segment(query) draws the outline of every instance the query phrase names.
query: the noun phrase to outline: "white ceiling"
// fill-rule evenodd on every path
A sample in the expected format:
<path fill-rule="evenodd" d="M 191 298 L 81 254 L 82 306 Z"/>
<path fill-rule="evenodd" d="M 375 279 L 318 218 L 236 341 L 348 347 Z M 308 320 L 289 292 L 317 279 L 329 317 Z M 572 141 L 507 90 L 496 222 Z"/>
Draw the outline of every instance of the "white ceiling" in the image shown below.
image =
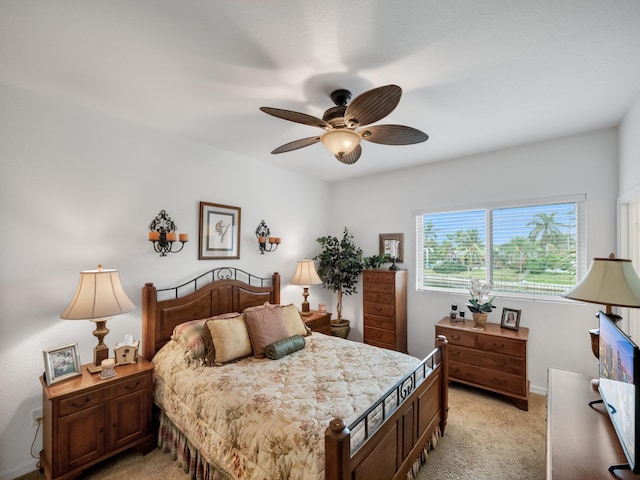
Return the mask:
<path fill-rule="evenodd" d="M 640 1 L 634 0 L 213 0 L 0 0 L 0 81 L 44 93 L 139 124 L 181 135 L 233 152 L 330 181 L 352 178 L 617 125 L 640 91 Z M 342 165 L 319 144 L 276 156 L 268 153 L 281 144 L 323 132 L 319 129 L 271 117 L 259 111 L 260 105 L 288 109 L 320 117 L 332 104 L 328 94 L 336 88 L 348 88 L 355 96 L 371 88 L 394 83 L 404 88 L 400 105 L 382 122 L 412 126 L 430 134 L 428 142 L 406 146 L 387 146 L 363 142 L 363 154 L 355 165 Z"/>

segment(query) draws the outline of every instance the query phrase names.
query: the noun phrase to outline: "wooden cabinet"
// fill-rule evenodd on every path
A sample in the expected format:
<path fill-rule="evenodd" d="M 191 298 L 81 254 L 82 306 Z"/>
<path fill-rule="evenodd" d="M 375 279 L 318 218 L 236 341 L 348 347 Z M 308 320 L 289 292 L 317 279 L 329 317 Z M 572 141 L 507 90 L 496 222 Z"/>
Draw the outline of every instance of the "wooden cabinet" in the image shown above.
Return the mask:
<path fill-rule="evenodd" d="M 154 448 L 154 438 L 152 430 L 152 364 L 141 358 L 136 364 L 116 366 L 117 376 L 102 380 L 98 374 L 90 374 L 83 365 L 81 376 L 47 386 L 44 377 L 40 378 L 43 388 L 43 449 L 40 453 L 41 464 L 47 479 L 73 479 L 84 469 L 128 448 L 137 447 L 146 453 Z"/>
<path fill-rule="evenodd" d="M 372 345 L 406 353 L 407 349 L 407 274 L 406 270 L 372 270 L 363 270 L 363 301 L 364 323 L 364 342 Z"/>
<path fill-rule="evenodd" d="M 301 316 L 306 326 L 309 327 L 312 331 L 322 333 L 327 335 L 331 335 L 331 313 L 326 312 L 322 313 L 316 310 L 311 310 L 311 315 Z"/>
<path fill-rule="evenodd" d="M 499 324 L 487 323 L 483 330 L 473 329 L 473 321 L 451 323 L 449 317 L 445 317 L 435 327 L 436 336 L 443 335 L 448 339 L 448 376 L 449 380 L 460 382 L 502 394 L 510 398 L 519 409 L 528 410 L 529 384 L 527 373 L 527 351 L 528 329 L 523 327 L 517 331 L 501 328 Z"/>

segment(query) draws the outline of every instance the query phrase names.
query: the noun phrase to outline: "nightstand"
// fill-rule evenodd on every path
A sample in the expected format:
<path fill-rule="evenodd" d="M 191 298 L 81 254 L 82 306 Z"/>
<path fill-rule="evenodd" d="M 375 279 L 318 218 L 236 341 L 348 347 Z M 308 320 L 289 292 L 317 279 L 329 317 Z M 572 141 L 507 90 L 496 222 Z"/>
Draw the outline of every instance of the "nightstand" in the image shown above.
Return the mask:
<path fill-rule="evenodd" d="M 302 318 L 306 325 L 313 331 L 321 333 L 328 335 L 331 335 L 331 313 L 328 312 L 322 313 L 316 310 L 311 310 L 311 315 L 306 316 L 302 315 Z"/>
<path fill-rule="evenodd" d="M 135 364 L 116 366 L 117 376 L 102 380 L 98 374 L 90 374 L 83 364 L 81 376 L 47 386 L 44 378 L 40 377 L 43 389 L 43 449 L 40 453 L 40 462 L 48 480 L 73 478 L 86 468 L 134 446 L 146 454 L 154 448 L 154 437 L 152 429 L 152 380 L 153 364 L 140 357 Z"/>

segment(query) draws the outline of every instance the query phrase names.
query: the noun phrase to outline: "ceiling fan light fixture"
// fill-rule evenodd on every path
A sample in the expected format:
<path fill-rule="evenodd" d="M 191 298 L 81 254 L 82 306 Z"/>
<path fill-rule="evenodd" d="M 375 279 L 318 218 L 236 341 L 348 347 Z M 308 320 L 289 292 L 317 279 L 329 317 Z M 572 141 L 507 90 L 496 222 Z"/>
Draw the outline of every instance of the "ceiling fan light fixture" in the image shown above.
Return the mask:
<path fill-rule="evenodd" d="M 357 132 L 349 129 L 336 129 L 325 132 L 320 138 L 321 141 L 330 152 L 336 156 L 341 157 L 350 153 L 359 145 L 361 138 Z"/>

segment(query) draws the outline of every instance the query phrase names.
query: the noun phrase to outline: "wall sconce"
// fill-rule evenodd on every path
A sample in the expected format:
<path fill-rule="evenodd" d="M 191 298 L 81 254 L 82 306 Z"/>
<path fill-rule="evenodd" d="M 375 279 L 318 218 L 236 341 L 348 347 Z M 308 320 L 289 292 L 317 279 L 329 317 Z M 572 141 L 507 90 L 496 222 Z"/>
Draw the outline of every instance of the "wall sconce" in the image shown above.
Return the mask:
<path fill-rule="evenodd" d="M 264 220 L 261 221 L 255 232 L 258 241 L 260 253 L 263 254 L 266 252 L 272 252 L 276 250 L 281 241 L 280 237 L 270 237 L 270 231 Z M 269 245 L 267 248 L 267 241 Z"/>
<path fill-rule="evenodd" d="M 181 245 L 177 250 L 173 250 L 173 245 L 176 240 L 176 225 L 168 215 L 165 210 L 161 210 L 160 212 L 151 223 L 149 227 L 150 231 L 148 235 L 148 240 L 152 242 L 155 250 L 162 257 L 167 256 L 167 253 L 176 253 L 182 250 L 184 246 L 188 241 L 188 234 L 184 233 L 180 233 L 178 238 Z"/>

